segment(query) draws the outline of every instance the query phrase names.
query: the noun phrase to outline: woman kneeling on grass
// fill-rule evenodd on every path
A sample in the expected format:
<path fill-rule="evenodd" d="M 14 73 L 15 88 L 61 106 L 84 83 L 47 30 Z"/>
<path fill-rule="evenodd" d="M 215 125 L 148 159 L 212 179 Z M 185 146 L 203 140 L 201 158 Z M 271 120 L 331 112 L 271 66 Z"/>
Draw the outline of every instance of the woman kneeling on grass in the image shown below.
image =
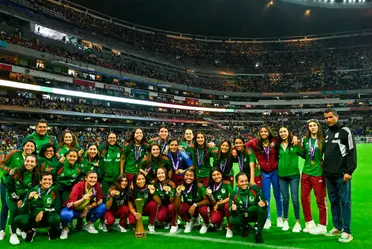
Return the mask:
<path fill-rule="evenodd" d="M 243 230 L 242 236 L 247 237 L 249 233 L 249 222 L 255 222 L 255 237 L 256 243 L 263 243 L 262 234 L 262 230 L 264 226 L 267 216 L 267 207 L 268 203 L 264 198 L 262 191 L 256 185 L 252 185 L 249 183 L 247 175 L 243 172 L 239 172 L 236 176 L 237 187 L 233 191 L 230 196 L 230 200 L 229 204 L 230 208 L 230 222 L 233 227 L 236 226 L 241 227 Z"/>
<path fill-rule="evenodd" d="M 68 224 L 75 218 L 80 218 L 79 223 L 84 218 L 86 219 L 86 223 L 83 227 L 83 229 L 92 234 L 97 234 L 98 232 L 94 227 L 95 221 L 101 218 L 105 214 L 106 210 L 106 206 L 103 202 L 103 193 L 99 183 L 97 182 L 98 174 L 94 171 L 89 171 L 86 176 L 85 181 L 79 182 L 73 186 L 71 193 L 67 202 L 67 206 L 61 210 L 61 220 L 63 228 L 60 239 L 67 239 L 69 231 Z"/>
<path fill-rule="evenodd" d="M 185 223 L 186 221 L 184 233 L 190 233 L 194 225 L 194 218 L 198 217 L 199 212 L 204 222 L 200 230 L 201 235 L 207 232 L 209 226 L 208 207 L 209 203 L 208 199 L 206 195 L 206 190 L 203 184 L 197 182 L 194 171 L 189 169 L 185 171 L 183 184 L 176 188 L 176 196 L 175 205 L 180 207 L 179 210 L 179 215 Z"/>
<path fill-rule="evenodd" d="M 116 230 L 120 232 L 128 232 L 125 228 L 127 224 L 127 219 L 130 213 L 129 204 L 129 200 L 132 195 L 132 192 L 129 187 L 128 178 L 126 173 L 122 173 L 116 180 L 114 185 L 110 188 L 108 196 L 106 197 L 106 201 L 107 210 L 104 216 L 106 226 L 103 230 L 104 232 L 108 232 L 113 225 Z M 116 218 L 120 218 L 119 224 L 116 222 Z"/>

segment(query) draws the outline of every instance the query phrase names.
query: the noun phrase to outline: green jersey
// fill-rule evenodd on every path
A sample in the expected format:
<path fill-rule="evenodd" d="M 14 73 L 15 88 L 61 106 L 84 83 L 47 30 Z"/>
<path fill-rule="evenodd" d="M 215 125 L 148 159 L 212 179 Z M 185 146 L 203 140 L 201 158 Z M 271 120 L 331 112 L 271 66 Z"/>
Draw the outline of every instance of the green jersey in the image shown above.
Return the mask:
<path fill-rule="evenodd" d="M 325 143 L 323 139 L 322 144 L 322 151 L 319 147 L 317 143 L 317 139 L 307 138 L 305 138 L 303 142 L 304 154 L 305 160 L 303 169 L 303 173 L 304 173 L 311 176 L 322 176 L 323 174 L 323 170 L 321 166 L 321 163 L 324 150 Z"/>
<path fill-rule="evenodd" d="M 150 192 L 150 191 L 147 186 L 147 184 L 143 189 L 139 189 L 139 187 L 136 192 L 136 198 L 142 198 L 144 201 L 144 208 L 151 199 L 152 201 L 153 196 Z"/>
<path fill-rule="evenodd" d="M 50 172 L 55 176 L 57 172 L 57 168 L 59 167 L 60 163 L 57 158 L 53 157 L 50 159 L 48 159 L 44 157 L 38 157 L 38 167 L 40 174 L 46 173 L 48 168 L 52 168 L 52 170 Z"/>
<path fill-rule="evenodd" d="M 214 185 L 207 188 L 207 192 L 209 188 L 210 189 L 215 200 L 217 202 L 224 200 L 229 197 L 232 191 L 232 189 L 231 184 L 226 184 L 222 182 L 218 185 L 214 184 Z"/>
<path fill-rule="evenodd" d="M 42 211 L 49 214 L 52 213 L 57 213 L 59 210 L 61 205 L 60 202 L 59 193 L 55 190 L 53 186 L 48 189 L 45 190 L 39 185 L 29 191 L 29 193 L 34 192 L 38 193 L 37 194 L 37 198 L 33 198 L 29 199 L 27 195 L 23 204 L 21 208 L 21 213 L 26 214 L 30 214 L 33 216 L 37 216 L 40 211 Z"/>
<path fill-rule="evenodd" d="M 23 200 L 26 195 L 31 188 L 32 188 L 34 183 L 36 185 L 35 179 L 33 179 L 33 172 L 24 171 L 23 181 L 21 181 L 20 177 L 19 172 L 17 172 L 12 176 L 9 175 L 7 180 L 6 187 L 8 197 L 12 200 L 18 201 L 19 200 Z"/>
<path fill-rule="evenodd" d="M 168 181 L 164 186 L 160 183 L 158 182 L 154 185 L 156 189 L 155 193 L 154 195 L 159 197 L 161 200 L 162 205 L 167 206 L 170 204 L 170 198 L 174 198 L 175 196 L 176 191 L 176 187 L 174 183 L 170 181 Z M 169 187 L 170 189 L 166 188 Z M 166 189 L 163 188 L 165 187 Z M 169 190 L 171 191 L 166 191 Z"/>
<path fill-rule="evenodd" d="M 231 155 L 227 155 L 223 156 L 221 152 L 221 155 L 219 159 L 218 156 L 218 149 L 216 148 L 215 147 L 212 151 L 213 163 L 213 167 L 217 167 L 218 168 L 222 171 L 224 176 L 233 176 L 234 174 L 233 168 L 232 165 L 233 161 L 231 157 Z"/>
<path fill-rule="evenodd" d="M 279 148 L 278 173 L 279 177 L 288 177 L 299 176 L 300 174 L 298 162 L 298 158 L 302 153 L 302 149 L 297 145 L 293 147 L 288 145 L 285 150 L 283 149 L 282 144 L 280 144 Z"/>
<path fill-rule="evenodd" d="M 68 147 L 64 144 L 60 145 L 58 145 L 56 155 L 57 153 L 57 157 L 64 157 L 69 150 L 73 148 L 79 151 L 80 149 L 81 151 L 81 148 L 79 144 L 75 144 L 77 145 L 73 147 Z"/>
<path fill-rule="evenodd" d="M 168 173 L 170 169 L 171 171 L 171 164 L 170 160 L 167 156 L 161 155 L 158 156 L 161 157 L 160 161 L 159 163 L 157 159 L 153 159 L 150 164 L 148 161 L 148 160 L 149 155 L 142 159 L 141 165 L 141 169 L 142 169 L 148 173 L 146 177 L 146 181 L 149 183 L 156 179 L 156 173 L 157 169 L 161 166 L 164 167 Z"/>
<path fill-rule="evenodd" d="M 190 143 L 186 142 L 188 141 L 184 141 L 179 144 L 179 147 L 180 145 L 182 149 L 185 150 L 185 151 L 189 156 L 190 157 L 192 158 L 192 154 L 194 153 L 195 146 L 193 142 L 193 141 Z"/>
<path fill-rule="evenodd" d="M 229 204 L 230 208 L 234 202 L 237 206 L 237 212 L 247 212 L 256 211 L 258 207 L 258 203 L 260 200 L 265 201 L 262 191 L 258 186 L 254 185 L 253 186 L 249 184 L 247 189 L 243 190 L 238 187 L 235 188 L 232 192 L 230 196 Z"/>
<path fill-rule="evenodd" d="M 202 184 L 198 183 L 197 185 L 193 184 L 185 188 L 180 197 L 181 202 L 183 203 L 187 203 L 191 205 L 191 204 L 202 201 L 206 195 L 206 189 Z"/>
<path fill-rule="evenodd" d="M 99 180 L 101 177 L 101 173 L 99 165 L 100 161 L 97 156 L 94 160 L 87 159 L 89 158 L 86 156 L 79 159 L 79 167 L 81 171 L 81 176 L 84 177 L 86 176 L 86 173 L 93 170 L 97 172 L 98 178 Z"/>
<path fill-rule="evenodd" d="M 193 147 L 191 156 L 193 163 L 194 166 L 195 164 L 195 171 L 197 178 L 202 178 L 209 177 L 212 167 L 210 161 L 211 156 L 212 158 L 212 152 L 213 148 L 204 149 L 194 148 Z"/>
<path fill-rule="evenodd" d="M 23 144 L 28 141 L 32 141 L 35 142 L 36 146 L 36 150 L 38 155 L 39 155 L 41 148 L 46 144 L 50 144 L 56 147 L 56 143 L 54 139 L 47 134 L 44 136 L 40 136 L 34 131 L 33 133 L 29 135 L 23 140 L 22 144 Z"/>
<path fill-rule="evenodd" d="M 105 146 L 101 152 L 102 157 L 100 161 L 101 173 L 104 181 L 113 182 L 115 181 L 120 174 L 120 165 L 121 155 L 123 151 L 123 149 L 118 145 L 108 145 L 106 148 Z"/>
<path fill-rule="evenodd" d="M 73 185 L 79 181 L 79 176 L 81 172 L 80 168 L 78 166 L 78 162 L 74 165 L 70 165 L 66 159 L 63 165 L 61 163 L 57 171 L 56 182 L 56 183 L 60 188 L 67 189 L 72 189 Z"/>
<path fill-rule="evenodd" d="M 144 143 L 140 145 L 136 145 L 133 143 L 126 143 L 124 146 L 123 154 L 125 162 L 124 165 L 124 172 L 126 173 L 133 174 L 137 174 L 139 171 L 142 160 L 147 154 L 150 147 L 149 143 Z"/>
<path fill-rule="evenodd" d="M 15 150 L 8 154 L 6 158 L 4 159 L 3 164 L 0 164 L 2 169 L 6 172 L 1 176 L 1 182 L 6 185 L 6 181 L 9 175 L 8 173 L 11 169 L 15 169 L 21 167 L 24 163 L 24 157 L 22 151 Z"/>
<path fill-rule="evenodd" d="M 241 151 L 237 151 L 238 155 L 238 157 L 233 161 L 238 163 L 239 169 L 240 172 L 244 172 L 249 178 L 250 174 L 250 163 L 253 162 L 255 163 L 256 162 L 256 158 L 254 153 L 249 151 L 249 152 L 245 150 Z"/>

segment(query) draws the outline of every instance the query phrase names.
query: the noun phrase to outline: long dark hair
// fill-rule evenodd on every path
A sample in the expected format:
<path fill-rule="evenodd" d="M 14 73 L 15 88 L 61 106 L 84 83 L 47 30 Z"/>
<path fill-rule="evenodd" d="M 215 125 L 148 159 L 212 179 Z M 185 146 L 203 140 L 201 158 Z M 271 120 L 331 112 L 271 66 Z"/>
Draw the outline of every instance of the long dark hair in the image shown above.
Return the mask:
<path fill-rule="evenodd" d="M 311 119 L 307 121 L 306 126 L 306 138 L 311 138 L 311 133 L 309 128 L 309 124 L 312 122 L 316 123 L 318 127 L 317 137 L 318 143 L 318 147 L 321 153 L 322 149 L 322 142 L 324 138 L 323 137 L 323 132 L 322 127 L 318 120 L 316 119 Z"/>
<path fill-rule="evenodd" d="M 133 200 L 136 199 L 136 194 L 138 191 L 137 180 L 140 175 L 142 175 L 145 179 L 145 187 L 146 185 L 146 178 L 145 174 L 141 173 L 143 172 L 137 172 L 139 173 L 135 174 L 133 181 L 133 189 L 132 196 L 131 196 Z"/>
<path fill-rule="evenodd" d="M 197 202 L 198 185 L 198 184 L 194 170 L 190 169 L 188 169 L 184 172 L 184 176 L 187 172 L 189 172 L 193 173 L 194 177 L 194 180 L 190 187 L 192 186 L 192 202 L 195 203 Z M 185 180 L 183 180 L 183 184 L 185 187 L 186 183 Z"/>
<path fill-rule="evenodd" d="M 195 134 L 193 130 L 190 128 L 186 128 L 184 132 L 184 134 L 182 140 L 182 141 L 186 142 L 185 135 L 186 131 L 189 130 L 191 131 L 194 136 L 194 139 L 192 141 L 196 142 L 195 141 Z"/>
<path fill-rule="evenodd" d="M 52 159 L 55 158 L 56 153 L 56 149 L 55 149 L 54 145 L 48 143 L 48 144 L 43 145 L 40 151 L 39 156 L 39 157 L 43 158 L 47 158 L 45 156 L 45 154 L 47 150 L 47 149 L 52 148 L 54 152 Z"/>
<path fill-rule="evenodd" d="M 226 139 L 223 139 L 218 147 L 218 154 L 216 162 L 217 167 L 219 167 L 221 160 L 222 153 L 221 148 L 223 143 L 228 143 L 229 147 L 229 151 L 227 152 L 226 159 L 226 172 L 230 172 L 232 167 L 232 159 L 231 155 L 232 145 L 230 141 Z"/>
<path fill-rule="evenodd" d="M 28 143 L 32 143 L 33 144 L 35 149 L 31 154 L 37 156 L 37 148 L 36 143 L 32 140 L 29 140 L 25 141 L 22 145 L 22 149 L 21 150 L 23 153 L 23 147 Z"/>
<path fill-rule="evenodd" d="M 204 138 L 203 149 L 204 155 L 203 162 L 207 164 L 210 163 L 210 156 L 208 156 L 208 148 L 205 134 L 203 132 L 199 131 L 198 131 L 194 137 L 194 153 L 193 157 L 197 160 L 198 156 L 197 154 L 198 152 L 198 148 L 199 144 L 197 143 L 196 139 L 198 135 L 202 135 Z M 198 167 L 198 165 L 195 166 Z"/>
<path fill-rule="evenodd" d="M 163 154 L 161 153 L 161 149 L 159 145 L 160 144 L 154 143 L 152 144 L 151 144 L 150 148 L 150 152 L 148 154 L 145 159 L 146 160 L 147 168 L 151 165 L 153 160 L 155 160 L 157 163 L 158 167 L 162 167 L 163 166 L 162 164 Z M 151 152 L 153 147 L 154 147 L 157 146 L 159 148 L 160 152 L 159 156 L 157 158 L 153 157 L 152 153 Z"/>
<path fill-rule="evenodd" d="M 98 148 L 98 146 L 94 143 L 90 143 L 92 144 L 88 144 L 86 152 L 86 156 L 89 161 L 89 157 L 88 150 L 91 146 L 96 146 L 97 150 L 97 154 L 96 155 L 93 159 L 93 161 L 98 160 L 99 160 L 101 156 L 100 155 Z"/>
<path fill-rule="evenodd" d="M 128 190 L 130 185 L 128 178 L 126 173 L 123 173 L 119 175 L 112 186 L 116 190 Z M 125 189 L 122 189 L 121 185 L 122 179 L 124 179 L 125 177 L 128 181 L 128 183 Z"/>
<path fill-rule="evenodd" d="M 169 179 L 168 178 L 168 172 L 166 168 L 161 166 L 162 167 L 158 167 L 156 171 L 156 178 L 155 182 L 159 184 L 159 185 L 162 183 L 158 180 L 157 175 L 157 174 L 160 169 L 164 171 L 165 175 L 165 180 L 167 183 Z"/>
<path fill-rule="evenodd" d="M 274 136 L 269 126 L 267 125 L 262 125 L 259 129 L 257 137 L 258 143 L 257 142 L 258 148 L 262 151 L 260 152 L 264 151 L 263 147 L 263 143 L 262 139 L 260 135 L 260 133 L 262 129 L 266 129 L 267 130 L 269 134 L 268 137 L 269 143 L 271 142 L 274 137 Z"/>
<path fill-rule="evenodd" d="M 285 126 L 281 126 L 278 131 L 278 142 L 276 146 L 279 147 L 280 145 L 283 141 L 283 140 L 280 135 L 280 129 L 284 128 L 287 129 L 288 133 L 288 137 L 287 139 L 288 143 L 288 147 L 290 148 L 293 147 L 292 142 L 293 138 L 293 134 L 289 128 L 290 127 Z"/>
<path fill-rule="evenodd" d="M 139 142 L 142 144 L 147 141 L 146 138 L 144 130 L 141 128 L 135 128 L 131 133 L 129 137 L 126 141 L 127 143 L 131 143 L 135 144 L 135 134 L 137 130 L 141 130 L 143 134 L 143 137 L 141 141 Z"/>
<path fill-rule="evenodd" d="M 213 180 L 212 176 L 213 172 L 218 171 L 222 176 L 221 183 L 223 183 L 223 173 L 219 167 L 214 167 L 211 171 L 209 176 L 208 185 L 212 190 L 215 183 Z"/>
<path fill-rule="evenodd" d="M 243 136 L 239 136 L 235 137 L 233 141 L 235 147 L 235 143 L 237 139 L 238 141 L 238 139 L 242 141 L 243 145 L 243 151 L 246 147 L 245 144 L 245 140 Z M 238 154 L 239 153 L 241 152 L 237 150 Z"/>
<path fill-rule="evenodd" d="M 37 169 L 37 156 L 32 154 L 27 154 L 25 158 L 25 162 L 28 157 L 32 157 L 34 158 L 36 162 L 36 166 L 32 169 L 32 185 L 35 186 L 39 184 L 40 175 L 38 170 Z M 24 179 L 24 175 L 27 170 L 24 163 L 21 167 L 16 170 L 15 175 L 18 175 L 18 181 L 23 183 Z"/>

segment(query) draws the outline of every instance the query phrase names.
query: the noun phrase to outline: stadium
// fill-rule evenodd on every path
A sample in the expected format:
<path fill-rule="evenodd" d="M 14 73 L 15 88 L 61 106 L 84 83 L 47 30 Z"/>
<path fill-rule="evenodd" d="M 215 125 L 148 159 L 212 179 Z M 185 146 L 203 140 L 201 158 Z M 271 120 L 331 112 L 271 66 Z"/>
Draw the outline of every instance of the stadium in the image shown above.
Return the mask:
<path fill-rule="evenodd" d="M 108 0 L 104 2 L 81 0 L 72 2 L 64 0 L 0 0 L 0 162 L 2 178 L 6 179 L 14 166 L 6 166 L 6 161 L 15 150 L 23 151 L 28 138 L 42 120 L 47 122 L 49 139 L 56 141 L 55 153 L 63 145 L 66 133 L 74 137 L 79 160 L 87 156 L 93 144 L 102 155 L 101 145 L 106 143 L 113 131 L 116 135 L 118 146 L 125 152 L 133 131 L 141 130 L 147 143 L 146 152 L 139 152 L 141 159 L 152 155 L 152 142 L 156 143 L 163 154 L 160 130 L 165 126 L 167 130 L 165 161 L 173 161 L 169 148 L 175 139 L 196 166 L 200 161 L 188 147 L 187 129 L 193 131 L 193 143 L 197 144 L 197 134 L 204 134 L 205 147 L 220 152 L 226 139 L 234 143 L 229 147 L 233 159 L 235 138 L 244 138 L 241 142 L 248 142 L 260 137 L 262 127 L 270 127 L 273 136 L 280 140 L 280 130 L 284 127 L 302 144 L 309 131 L 308 125 L 315 120 L 326 134 L 325 110 L 334 110 L 338 116 L 338 122 L 349 128 L 356 145 L 357 168 L 352 181 L 352 230 L 354 238 L 349 244 L 352 248 L 371 248 L 371 225 L 369 205 L 372 201 L 366 195 L 371 189 L 369 182 L 372 172 L 367 166 L 371 163 L 372 135 L 372 0 L 257 0 L 155 1 L 133 0 L 124 1 Z M 6 228 L 0 228 L 0 246 L 10 249 L 15 244 L 22 248 L 65 248 L 102 248 L 106 247 L 149 248 L 233 248 L 245 246 L 268 248 L 338 248 L 343 246 L 335 237 L 292 232 L 292 226 L 298 220 L 303 229 L 307 225 L 301 205 L 299 220 L 293 216 L 293 206 L 290 202 L 288 223 L 291 229 L 285 232 L 278 226 L 276 205 L 270 205 L 272 228 L 261 231 L 265 243 L 255 243 L 253 227 L 247 239 L 234 229 L 232 238 L 226 238 L 230 225 L 225 217 L 222 225 L 207 227 L 208 232 L 202 233 L 201 213 L 191 233 L 183 233 L 189 221 L 180 215 L 177 233 L 171 233 L 155 220 L 155 234 L 147 226 L 151 219 L 144 216 L 146 238 L 140 239 L 134 238 L 129 216 L 126 232 L 101 232 L 101 220 L 93 222 L 99 234 L 75 230 L 72 226 L 67 240 L 58 239 L 48 240 L 47 228 L 39 228 L 27 239 L 19 238 L 18 244 L 11 242 L 12 228 L 8 226 L 13 218 L 2 209 L 1 222 L 7 224 Z M 327 231 L 333 229 L 332 208 L 327 196 L 326 211 Z M 311 207 L 316 224 L 320 218 L 316 197 L 311 192 Z M 8 183 L 1 182 L 1 204 L 9 201 Z M 231 163 L 232 180 L 241 171 L 239 159 Z M 307 159 L 304 153 L 297 163 L 301 172 Z M 210 157 L 209 170 L 220 159 L 219 155 Z M 278 205 L 272 191 L 269 201 Z M 127 176 L 139 174 L 123 169 Z M 35 153 L 42 149 L 35 140 Z M 68 149 L 56 159 L 67 157 Z M 238 183 L 230 180 L 234 190 Z M 260 169 L 259 155 L 255 164 Z M 125 168 L 125 157 L 121 155 L 123 162 Z"/>

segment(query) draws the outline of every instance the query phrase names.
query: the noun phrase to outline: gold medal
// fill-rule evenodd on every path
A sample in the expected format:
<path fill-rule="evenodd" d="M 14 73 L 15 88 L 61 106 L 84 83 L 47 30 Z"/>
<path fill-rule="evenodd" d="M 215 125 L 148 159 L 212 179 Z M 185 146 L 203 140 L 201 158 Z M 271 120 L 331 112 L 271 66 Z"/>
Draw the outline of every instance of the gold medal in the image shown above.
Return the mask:
<path fill-rule="evenodd" d="M 311 165 L 315 165 L 315 161 L 311 161 Z"/>
<path fill-rule="evenodd" d="M 116 189 L 115 195 L 118 195 L 116 196 L 120 195 L 120 191 L 117 191 Z"/>
<path fill-rule="evenodd" d="M 33 197 L 34 199 L 38 199 L 39 195 L 37 194 L 36 193 Z"/>
<path fill-rule="evenodd" d="M 135 167 L 138 168 L 138 163 L 137 164 L 136 162 Z"/>
<path fill-rule="evenodd" d="M 245 218 L 248 218 L 248 212 L 245 212 L 244 215 Z"/>
<path fill-rule="evenodd" d="M 199 169 L 198 172 L 199 176 L 201 172 Z"/>

